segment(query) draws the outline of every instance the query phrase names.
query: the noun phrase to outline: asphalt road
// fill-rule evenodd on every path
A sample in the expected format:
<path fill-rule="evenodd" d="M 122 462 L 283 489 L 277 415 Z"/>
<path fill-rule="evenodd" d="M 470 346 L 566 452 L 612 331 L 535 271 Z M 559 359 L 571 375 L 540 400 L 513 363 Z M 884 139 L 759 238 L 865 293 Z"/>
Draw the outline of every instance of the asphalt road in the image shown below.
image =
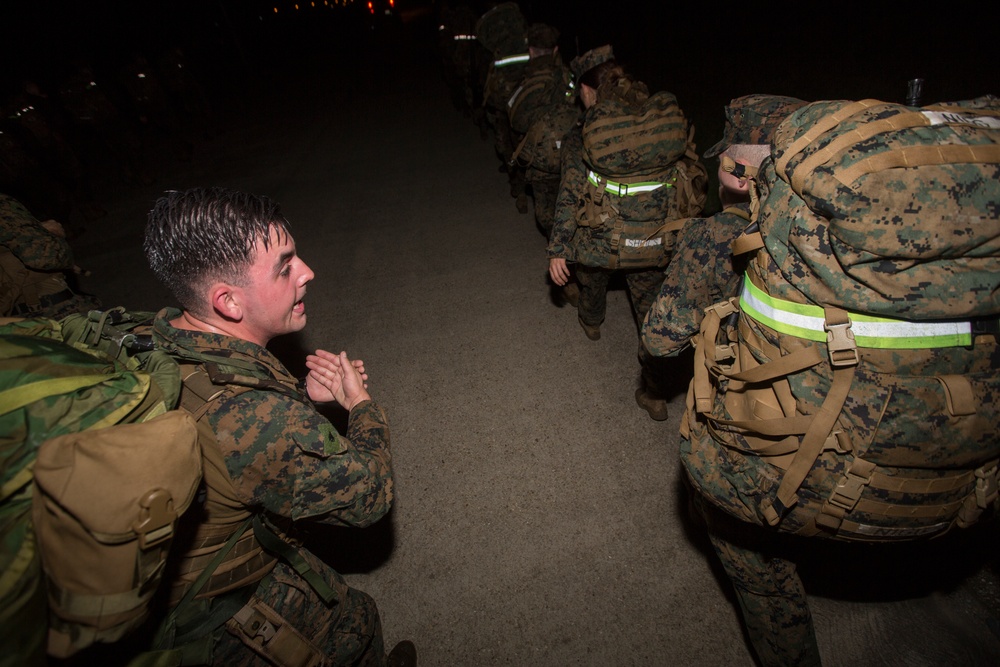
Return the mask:
<path fill-rule="evenodd" d="M 732 595 L 698 527 L 689 521 L 681 487 L 677 431 L 685 396 L 674 397 L 668 422 L 653 422 L 633 401 L 638 375 L 635 332 L 624 290 L 613 289 L 600 341 L 586 339 L 572 310 L 553 303 L 547 281 L 543 239 L 528 215 L 518 215 L 492 150 L 472 122 L 451 107 L 428 41 L 400 39 L 371 50 L 306 49 L 283 53 L 272 68 L 255 65 L 230 84 L 241 92 L 219 110 L 223 134 L 194 138 L 193 160 L 183 163 L 164 150 L 149 186 L 127 187 L 109 181 L 101 191 L 108 214 L 73 240 L 80 264 L 91 272 L 84 285 L 109 304 L 150 311 L 172 302 L 145 266 L 140 244 L 146 213 L 162 190 L 220 184 L 271 196 L 282 203 L 303 257 L 317 273 L 307 297 L 309 325 L 301 335 L 274 343 L 291 368 L 300 368 L 305 349 L 343 349 L 367 362 L 372 394 L 389 410 L 398 496 L 392 515 L 373 528 L 317 533 L 314 546 L 379 603 L 387 646 L 407 637 L 417 643 L 421 666 L 484 666 L 753 665 Z M 995 665 L 1000 654 L 996 527 L 913 550 L 856 550 L 820 543 L 804 549 L 802 567 L 826 665 Z"/>

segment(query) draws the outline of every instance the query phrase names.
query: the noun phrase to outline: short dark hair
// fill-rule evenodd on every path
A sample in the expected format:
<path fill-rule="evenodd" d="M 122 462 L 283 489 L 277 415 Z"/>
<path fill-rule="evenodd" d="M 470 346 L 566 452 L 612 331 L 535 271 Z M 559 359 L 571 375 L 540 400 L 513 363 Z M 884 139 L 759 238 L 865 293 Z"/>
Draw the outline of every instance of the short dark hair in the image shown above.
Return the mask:
<path fill-rule="evenodd" d="M 207 307 L 202 291 L 208 282 L 218 280 L 235 284 L 243 284 L 247 270 L 256 258 L 255 247 L 259 241 L 267 250 L 272 227 L 283 237 L 290 233 L 290 225 L 280 212 L 280 206 L 271 199 L 230 189 L 216 187 L 167 192 L 157 200 L 149 214 L 143 245 L 149 265 L 159 279 L 172 293 L 184 309 L 202 315 Z"/>

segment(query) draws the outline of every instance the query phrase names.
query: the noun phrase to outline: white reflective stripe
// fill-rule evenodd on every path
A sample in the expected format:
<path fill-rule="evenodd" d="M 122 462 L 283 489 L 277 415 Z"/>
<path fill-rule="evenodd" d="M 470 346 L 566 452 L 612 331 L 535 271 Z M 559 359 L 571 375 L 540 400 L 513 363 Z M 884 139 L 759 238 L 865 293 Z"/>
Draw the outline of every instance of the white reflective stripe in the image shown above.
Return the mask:
<path fill-rule="evenodd" d="M 653 239 L 626 239 L 624 243 L 626 247 L 638 248 L 656 246 L 662 245 L 663 241 L 662 237 L 657 237 Z"/>
<path fill-rule="evenodd" d="M 608 192 L 620 196 L 627 196 L 637 194 L 643 192 L 651 192 L 667 184 L 656 182 L 643 182 L 632 184 L 624 184 L 615 182 L 607 179 L 603 188 Z M 600 187 L 600 182 L 603 177 L 588 169 L 588 180 L 595 186 Z"/>
<path fill-rule="evenodd" d="M 523 89 L 523 85 L 517 88 L 512 94 L 510 98 L 507 103 L 508 108 L 512 108 L 514 103 L 516 99 Z"/>
<path fill-rule="evenodd" d="M 851 330 L 859 347 L 882 349 L 920 349 L 944 347 L 967 346 L 972 343 L 972 324 L 967 321 L 915 322 L 854 313 L 848 313 L 851 320 Z M 740 298 L 741 308 L 751 318 L 781 333 L 819 342 L 826 342 L 827 336 L 824 326 L 825 320 L 823 307 L 807 304 L 800 304 L 776 298 L 757 288 L 745 273 L 743 291 Z"/>
<path fill-rule="evenodd" d="M 530 59 L 530 54 L 521 54 L 507 57 L 494 61 L 494 67 L 501 67 L 515 63 L 526 62 Z"/>
<path fill-rule="evenodd" d="M 955 124 L 963 124 L 986 128 L 1000 129 L 1000 118 L 967 114 L 949 112 L 931 111 L 924 111 L 920 113 L 928 119 L 930 125 Z"/>
<path fill-rule="evenodd" d="M 470 41 L 478 39 L 475 35 L 461 34 L 459 35 L 454 35 L 453 38 L 455 40 L 459 40 Z"/>

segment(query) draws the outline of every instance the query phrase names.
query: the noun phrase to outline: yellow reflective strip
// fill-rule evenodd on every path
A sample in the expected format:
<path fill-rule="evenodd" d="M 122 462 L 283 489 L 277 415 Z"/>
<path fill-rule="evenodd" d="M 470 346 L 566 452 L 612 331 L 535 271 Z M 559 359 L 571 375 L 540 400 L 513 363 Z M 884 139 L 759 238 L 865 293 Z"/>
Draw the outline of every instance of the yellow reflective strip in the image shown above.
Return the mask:
<path fill-rule="evenodd" d="M 851 330 L 858 346 L 875 349 L 920 349 L 965 346 L 972 344 L 971 323 L 965 321 L 913 322 L 856 313 L 848 313 L 852 323 Z M 808 304 L 800 304 L 776 298 L 757 288 L 745 273 L 743 291 L 740 298 L 741 308 L 754 319 L 778 332 L 814 341 L 826 342 L 824 311 L 821 307 Z"/>
<path fill-rule="evenodd" d="M 797 337 L 826 343 L 825 320 L 822 309 L 816 306 L 801 304 L 775 299 L 755 286 L 750 280 L 748 275 L 744 273 L 744 288 L 740 297 L 741 310 L 748 313 L 754 319 L 779 332 Z"/>
<path fill-rule="evenodd" d="M 645 192 L 652 191 L 664 186 L 669 187 L 673 185 L 657 182 L 642 182 L 631 184 L 624 184 L 608 180 L 606 180 L 604 188 L 607 192 L 620 196 L 627 196 L 634 195 L 640 192 Z M 600 187 L 600 179 L 603 178 L 591 170 L 588 170 L 588 180 L 595 186 Z"/>

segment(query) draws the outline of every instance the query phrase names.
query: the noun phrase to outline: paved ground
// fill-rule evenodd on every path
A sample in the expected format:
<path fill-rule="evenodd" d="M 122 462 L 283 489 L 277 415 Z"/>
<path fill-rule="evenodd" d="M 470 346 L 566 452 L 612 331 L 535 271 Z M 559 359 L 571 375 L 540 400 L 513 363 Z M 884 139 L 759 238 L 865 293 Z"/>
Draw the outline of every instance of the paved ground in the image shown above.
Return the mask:
<path fill-rule="evenodd" d="M 294 368 L 304 351 L 320 346 L 365 358 L 373 395 L 388 408 L 392 426 L 398 500 L 390 517 L 371 529 L 333 531 L 317 538 L 316 547 L 379 602 L 388 646 L 405 637 L 416 641 L 423 665 L 438 667 L 485 665 L 753 665 L 730 593 L 698 528 L 689 522 L 679 483 L 678 426 L 685 398 L 675 397 L 668 422 L 655 423 L 634 405 L 636 333 L 622 289 L 610 293 L 608 318 L 598 343 L 585 338 L 572 311 L 553 303 L 546 280 L 543 239 L 527 215 L 518 215 L 491 149 L 471 122 L 453 109 L 427 49 L 360 51 L 349 61 L 321 51 L 287 55 L 296 70 L 253 72 L 245 95 L 224 108 L 225 134 L 197 141 L 193 162 L 163 161 L 151 186 L 107 192 L 109 215 L 75 240 L 80 263 L 93 272 L 86 284 L 109 304 L 154 310 L 170 301 L 145 267 L 140 245 L 145 214 L 160 191 L 197 185 L 225 185 L 269 195 L 283 203 L 302 255 L 318 275 L 307 296 L 309 326 L 302 336 L 275 345 Z M 1000 656 L 995 528 L 987 535 L 961 536 L 916 552 L 855 550 L 821 544 L 803 554 L 803 568 L 825 660 L 828 665 L 994 665 Z"/>

